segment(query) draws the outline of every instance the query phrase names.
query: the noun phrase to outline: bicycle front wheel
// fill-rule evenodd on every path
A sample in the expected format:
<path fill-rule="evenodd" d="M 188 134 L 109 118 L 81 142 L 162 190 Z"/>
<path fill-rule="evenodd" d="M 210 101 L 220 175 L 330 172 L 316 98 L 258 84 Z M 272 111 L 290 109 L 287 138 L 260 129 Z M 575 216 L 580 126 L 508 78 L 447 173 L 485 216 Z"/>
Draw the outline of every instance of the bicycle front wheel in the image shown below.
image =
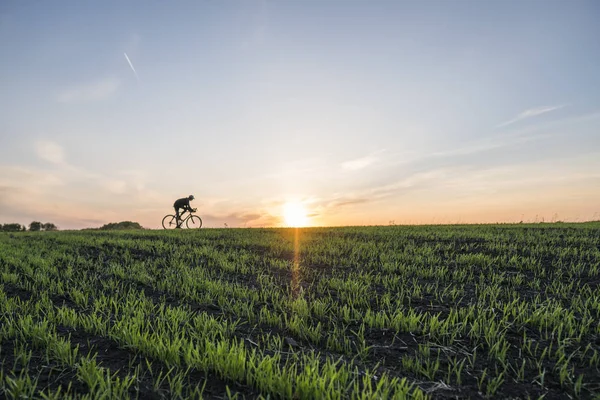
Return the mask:
<path fill-rule="evenodd" d="M 163 218 L 162 223 L 162 225 L 164 229 L 173 229 L 177 227 L 176 215 L 167 215 Z"/>
<path fill-rule="evenodd" d="M 196 216 L 191 216 L 188 220 L 187 218 L 186 224 L 187 228 L 192 229 L 196 229 L 201 228 L 202 224 L 202 221 L 200 217 Z"/>

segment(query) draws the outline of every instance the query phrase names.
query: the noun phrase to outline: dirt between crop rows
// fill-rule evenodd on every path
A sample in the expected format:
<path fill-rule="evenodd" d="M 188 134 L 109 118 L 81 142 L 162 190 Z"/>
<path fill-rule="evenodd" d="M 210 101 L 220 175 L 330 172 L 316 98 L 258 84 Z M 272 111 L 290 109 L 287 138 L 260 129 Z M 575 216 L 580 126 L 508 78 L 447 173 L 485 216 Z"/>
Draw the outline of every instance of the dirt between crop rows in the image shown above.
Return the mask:
<path fill-rule="evenodd" d="M 398 333 L 383 329 L 366 329 L 365 334 L 366 344 L 371 347 L 366 360 L 354 360 L 355 365 L 361 369 L 377 368 L 378 374 L 409 378 L 436 398 L 478 398 L 482 396 L 478 389 L 476 376 L 465 374 L 461 386 L 440 385 L 437 380 L 424 381 L 422 376 L 403 370 L 401 364 L 402 357 L 417 355 L 418 346 L 431 343 L 428 337 L 409 333 Z M 168 388 L 165 383 L 157 389 L 152 387 L 153 380 L 160 372 L 165 373 L 170 369 L 159 361 L 136 354 L 133 350 L 121 348 L 118 343 L 108 338 L 89 334 L 83 331 L 60 326 L 56 332 L 63 337 L 70 337 L 71 343 L 80 347 L 80 354 L 97 353 L 97 361 L 122 377 L 133 373 L 136 366 L 140 366 L 141 375 L 136 389 L 131 389 L 131 394 L 150 399 L 165 398 Z M 280 335 L 289 346 L 289 352 L 299 353 L 318 351 L 322 360 L 329 359 L 352 362 L 351 357 L 327 350 L 324 341 L 316 344 L 305 341 L 287 330 L 263 324 L 255 325 L 221 310 L 215 305 L 193 303 L 137 283 L 136 287 L 157 304 L 166 301 L 169 307 L 185 306 L 198 313 L 208 313 L 240 322 L 234 334 L 250 348 L 260 346 L 261 338 L 264 334 Z M 546 361 L 544 366 L 548 372 L 546 387 L 542 388 L 534 382 L 507 382 L 502 389 L 502 397 L 522 398 L 528 396 L 536 398 L 543 395 L 545 399 L 565 399 L 565 393 L 558 383 L 558 376 L 553 372 L 554 364 Z M 186 376 L 190 384 L 206 383 L 205 394 L 208 398 L 221 398 L 227 386 L 232 391 L 246 398 L 258 397 L 258 393 L 250 387 L 219 378 L 216 374 L 190 370 Z M 74 369 L 53 364 L 43 367 L 38 363 L 31 363 L 37 365 L 34 374 L 40 377 L 40 384 L 54 390 L 60 385 L 64 387 L 73 380 L 72 389 L 78 393 L 86 393 L 87 388 L 78 383 Z M 434 356 L 439 353 L 442 370 L 448 365 L 447 358 L 471 353 L 474 347 L 468 338 L 462 338 L 459 345 L 433 347 Z M 14 343 L 3 341 L 2 346 L 3 365 L 12 365 L 14 361 Z M 24 301 L 30 300 L 32 294 L 11 285 L 3 285 L 8 297 L 18 297 Z M 513 345 L 509 359 L 518 360 L 521 336 L 509 332 L 508 339 Z M 81 308 L 65 296 L 52 296 L 52 301 L 58 306 L 66 306 L 82 312 Z M 497 366 L 480 356 L 472 371 L 492 370 Z M 597 370 L 590 368 L 577 368 L 577 374 L 595 374 Z M 536 338 L 540 343 L 545 344 L 535 330 L 527 330 L 528 337 Z M 349 330 L 359 329 L 358 321 L 347 326 Z M 535 371 L 529 367 L 525 371 L 526 376 L 535 376 Z M 152 361 L 153 369 L 151 373 L 146 366 L 146 360 Z M 43 357 L 37 351 L 33 353 L 37 357 Z M 288 359 L 284 353 L 282 362 Z"/>
<path fill-rule="evenodd" d="M 118 377 L 123 378 L 134 373 L 137 377 L 135 386 L 130 389 L 130 396 L 142 399 L 170 399 L 169 383 L 165 379 L 158 387 L 154 387 L 154 380 L 159 376 L 166 377 L 170 370 L 172 375 L 183 370 L 179 367 L 166 366 L 162 361 L 136 353 L 133 349 L 124 348 L 117 342 L 109 338 L 88 333 L 81 329 L 58 326 L 55 332 L 61 337 L 69 340 L 73 348 L 78 347 L 79 356 L 93 355 L 100 366 L 108 369 Z M 21 371 L 29 371 L 29 375 L 38 378 L 38 386 L 47 390 L 56 390 L 62 386 L 63 393 L 71 383 L 71 393 L 81 395 L 88 393 L 88 387 L 78 378 L 75 367 L 61 365 L 54 361 L 46 362 L 43 350 L 34 346 L 30 340 L 24 345 L 33 352 L 29 368 L 18 364 L 16 368 L 12 368 L 15 363 L 15 341 L 6 339 L 1 342 L 0 365 L 6 370 L 6 366 L 10 366 L 10 376 L 18 376 Z M 236 394 L 253 398 L 258 396 L 258 392 L 246 385 L 222 379 L 216 373 L 201 371 L 194 369 L 185 370 L 186 383 L 191 386 L 199 385 L 204 387 L 204 398 L 222 399 L 227 387 L 232 395 Z M 29 301 L 33 295 L 25 290 L 9 285 L 4 285 L 4 291 L 8 297 L 17 297 L 23 301 Z M 68 307 L 80 312 L 84 311 L 66 296 L 50 296 L 56 307 Z"/>

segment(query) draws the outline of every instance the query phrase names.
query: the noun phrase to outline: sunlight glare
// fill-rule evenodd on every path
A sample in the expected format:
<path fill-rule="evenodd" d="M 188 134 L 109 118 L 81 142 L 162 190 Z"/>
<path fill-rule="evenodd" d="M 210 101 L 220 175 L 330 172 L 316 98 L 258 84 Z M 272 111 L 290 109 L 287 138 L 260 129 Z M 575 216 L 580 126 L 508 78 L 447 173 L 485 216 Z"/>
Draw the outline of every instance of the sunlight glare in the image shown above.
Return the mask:
<path fill-rule="evenodd" d="M 291 227 L 303 227 L 307 225 L 308 219 L 306 211 L 303 205 L 296 203 L 291 202 L 285 204 L 283 212 L 285 221 L 286 224 Z"/>

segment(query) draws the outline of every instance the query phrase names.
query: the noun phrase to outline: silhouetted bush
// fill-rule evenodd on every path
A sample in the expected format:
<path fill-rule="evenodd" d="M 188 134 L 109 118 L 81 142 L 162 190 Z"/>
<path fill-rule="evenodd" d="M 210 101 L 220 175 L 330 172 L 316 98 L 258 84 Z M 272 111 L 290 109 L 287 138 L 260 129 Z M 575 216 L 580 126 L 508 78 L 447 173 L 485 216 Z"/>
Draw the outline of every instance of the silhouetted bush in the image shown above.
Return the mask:
<path fill-rule="evenodd" d="M 38 221 L 34 221 L 29 224 L 29 231 L 36 232 L 36 231 L 40 231 L 42 228 L 42 223 Z"/>
<path fill-rule="evenodd" d="M 7 232 L 15 232 L 22 231 L 26 230 L 26 227 L 21 225 L 17 223 L 8 223 L 10 224 L 6 224 L 2 225 L 2 231 Z"/>
<path fill-rule="evenodd" d="M 122 221 L 122 222 L 106 224 L 98 229 L 102 230 L 123 230 L 140 229 L 144 229 L 139 223 L 130 221 Z"/>
<path fill-rule="evenodd" d="M 46 231 L 57 231 L 58 229 L 56 225 L 52 223 L 44 223 L 42 226 L 43 230 Z"/>
<path fill-rule="evenodd" d="M 29 225 L 29 231 L 33 232 L 46 231 L 57 231 L 58 229 L 56 225 L 52 223 L 42 223 L 38 221 L 32 221 Z"/>

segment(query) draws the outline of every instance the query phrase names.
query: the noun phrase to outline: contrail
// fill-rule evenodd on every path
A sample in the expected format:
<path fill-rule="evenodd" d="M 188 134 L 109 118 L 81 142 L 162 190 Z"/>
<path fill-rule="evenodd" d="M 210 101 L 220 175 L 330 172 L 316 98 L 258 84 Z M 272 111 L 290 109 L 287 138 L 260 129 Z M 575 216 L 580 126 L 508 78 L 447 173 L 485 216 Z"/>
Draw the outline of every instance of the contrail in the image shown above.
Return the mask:
<path fill-rule="evenodd" d="M 139 78 L 137 73 L 134 67 L 127 54 L 125 52 L 124 55 L 128 63 L 135 75 L 137 80 L 139 81 Z"/>

